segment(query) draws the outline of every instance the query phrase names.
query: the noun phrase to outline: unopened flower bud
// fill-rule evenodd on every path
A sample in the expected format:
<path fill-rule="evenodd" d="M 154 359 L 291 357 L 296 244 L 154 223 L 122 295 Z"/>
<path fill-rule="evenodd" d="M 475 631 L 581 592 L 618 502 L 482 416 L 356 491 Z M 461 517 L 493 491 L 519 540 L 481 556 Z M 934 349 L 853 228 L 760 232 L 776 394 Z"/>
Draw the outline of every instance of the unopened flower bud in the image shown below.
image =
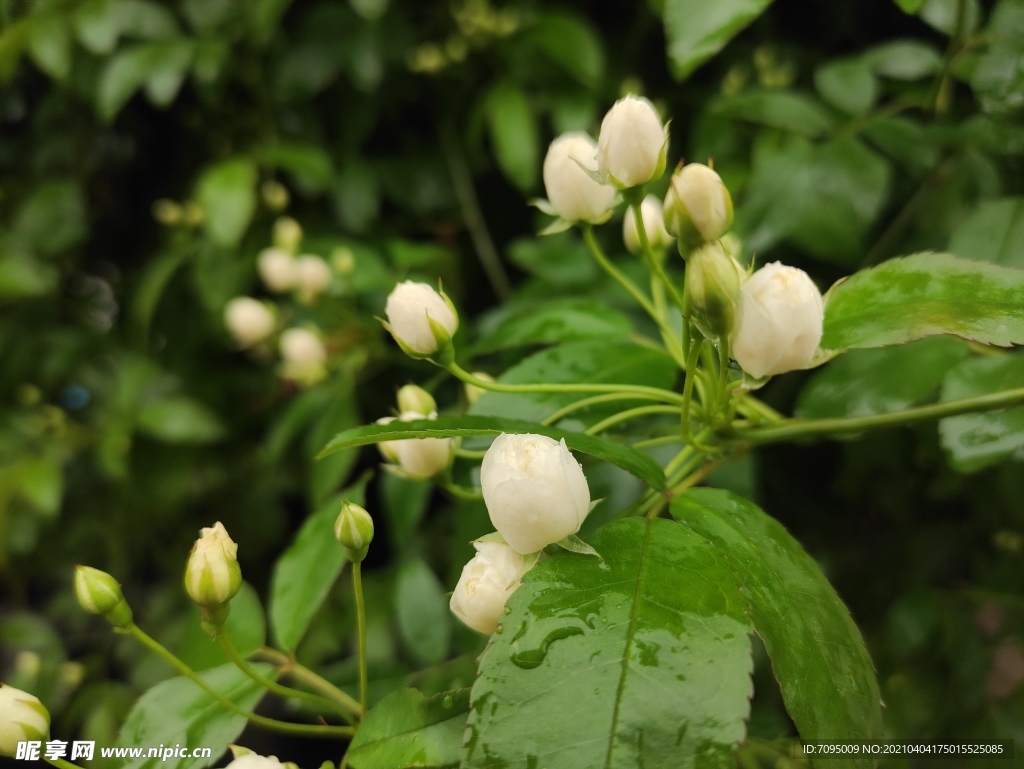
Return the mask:
<path fill-rule="evenodd" d="M 204 208 L 198 201 L 193 200 L 189 200 L 184 203 L 182 210 L 182 217 L 184 224 L 190 227 L 198 227 L 203 224 L 206 219 L 206 212 Z"/>
<path fill-rule="evenodd" d="M 202 608 L 217 610 L 225 606 L 237 593 L 241 586 L 242 578 L 237 558 L 237 546 L 221 523 L 217 522 L 213 527 L 201 529 L 200 537 L 193 546 L 186 569 L 184 579 L 185 588 L 192 600 Z M 204 620 L 218 619 L 222 622 L 226 615 L 226 611 L 219 615 L 211 611 L 209 616 L 204 611 Z"/>
<path fill-rule="evenodd" d="M 556 138 L 550 145 L 543 164 L 543 179 L 550 204 L 559 217 L 568 221 L 596 222 L 605 218 L 615 201 L 615 189 L 594 180 L 579 165 L 596 172 L 596 145 L 592 138 L 584 133 L 567 133 Z"/>
<path fill-rule="evenodd" d="M 133 614 L 122 593 L 119 583 L 109 574 L 91 567 L 79 565 L 75 568 L 74 579 L 74 587 L 77 599 L 80 605 L 86 612 L 103 616 L 116 627 L 125 627 L 132 622 Z"/>
<path fill-rule="evenodd" d="M 276 322 L 274 314 L 264 303 L 249 297 L 236 297 L 226 304 L 224 312 L 224 319 L 226 327 L 239 346 L 244 348 L 252 346 L 267 339 L 273 332 Z"/>
<path fill-rule="evenodd" d="M 378 442 L 378 448 L 383 457 L 395 467 L 391 469 L 412 480 L 423 480 L 433 477 L 447 468 L 451 461 L 454 451 L 453 441 L 449 438 L 411 438 Z M 397 421 L 409 422 L 436 418 L 436 413 L 423 414 L 419 412 L 409 411 L 401 414 Z M 376 424 L 389 424 L 396 421 L 395 417 L 386 417 L 378 420 Z"/>
<path fill-rule="evenodd" d="M 330 286 L 333 277 L 330 267 L 321 257 L 315 255 L 307 254 L 299 257 L 296 261 L 296 267 L 295 280 L 300 299 L 307 302 L 311 301 L 324 291 Z"/>
<path fill-rule="evenodd" d="M 458 327 L 458 316 L 448 297 L 436 291 L 428 284 L 406 281 L 398 284 L 387 298 L 386 309 L 389 330 L 397 342 L 408 355 L 415 357 L 428 357 L 449 345 Z"/>
<path fill-rule="evenodd" d="M 257 260 L 257 268 L 261 279 L 268 289 L 279 293 L 289 291 L 295 286 L 297 279 L 297 266 L 295 258 L 287 250 L 277 247 L 261 250 Z"/>
<path fill-rule="evenodd" d="M 154 219 L 161 224 L 167 226 L 172 226 L 182 221 L 184 213 L 181 205 L 175 201 L 164 198 L 154 202 L 151 209 Z"/>
<path fill-rule="evenodd" d="M 291 328 L 282 333 L 279 342 L 279 348 L 283 363 L 282 373 L 287 378 L 303 384 L 313 384 L 323 378 L 326 372 L 325 363 L 327 356 L 326 348 L 317 333 L 304 328 Z"/>
<path fill-rule="evenodd" d="M 467 399 L 470 404 L 475 404 L 487 391 L 485 388 L 469 383 L 464 384 Z M 491 375 L 483 372 L 473 372 L 472 375 L 475 379 L 492 383 L 496 381 Z"/>
<path fill-rule="evenodd" d="M 603 118 L 597 149 L 597 166 L 600 173 L 607 176 L 609 183 L 620 189 L 636 187 L 661 176 L 665 168 L 668 137 L 667 132 L 650 101 L 634 95 L 628 95 L 615 103 Z"/>
<path fill-rule="evenodd" d="M 349 247 L 339 246 L 332 251 L 331 260 L 334 268 L 340 275 L 345 276 L 351 274 L 355 268 L 356 264 L 356 257 Z"/>
<path fill-rule="evenodd" d="M 397 394 L 397 404 L 400 412 L 416 412 L 428 415 L 437 411 L 436 401 L 428 392 L 414 384 L 409 384 L 400 388 Z"/>
<path fill-rule="evenodd" d="M 267 180 L 261 186 L 261 195 L 266 206 L 273 211 L 283 211 L 288 205 L 290 198 L 289 192 L 285 186 L 276 180 Z"/>
<path fill-rule="evenodd" d="M 369 513 L 361 506 L 346 501 L 342 503 L 341 511 L 336 521 L 334 530 L 337 538 L 344 548 L 350 561 L 357 563 L 361 562 L 365 557 L 374 534 L 374 527 L 373 520 Z"/>
<path fill-rule="evenodd" d="M 641 216 L 649 246 L 656 252 L 665 248 L 673 239 L 665 227 L 661 201 L 653 195 L 647 195 L 641 204 Z M 630 205 L 626 210 L 623 226 L 623 237 L 626 248 L 632 253 L 638 253 L 643 249 L 636 224 L 635 209 Z"/>
<path fill-rule="evenodd" d="M 705 242 L 717 240 L 727 232 L 733 220 L 733 207 L 731 197 L 720 176 L 708 166 L 696 162 L 682 166 L 671 178 L 669 190 L 665 198 L 664 207 L 665 223 L 669 232 L 679 238 L 682 243 L 694 249 Z"/>
<path fill-rule="evenodd" d="M 301 226 L 294 218 L 286 216 L 281 216 L 275 222 L 273 228 L 273 242 L 274 246 L 281 248 L 293 254 L 296 253 L 303 236 L 303 231 Z"/>
<path fill-rule="evenodd" d="M 733 326 L 737 302 L 745 274 L 742 268 L 724 249 L 718 242 L 712 242 L 693 252 L 687 263 L 687 289 L 693 313 L 698 324 L 715 336 L 727 336 Z"/>
<path fill-rule="evenodd" d="M 45 740 L 49 736 L 50 715 L 39 699 L 34 696 L 9 685 L 0 684 L 0 756 L 14 758 L 17 754 L 18 746 L 20 742 Z"/>
<path fill-rule="evenodd" d="M 731 341 L 733 357 L 745 372 L 756 378 L 760 378 L 807 367 L 814 358 L 823 333 L 824 304 L 818 288 L 804 271 L 775 262 L 764 266 L 747 279 L 741 290 Z"/>
<path fill-rule="evenodd" d="M 296 764 L 289 762 L 282 762 L 275 756 L 263 756 L 246 749 L 237 749 L 239 746 L 231 746 L 234 758 L 224 769 L 296 769 Z"/>
<path fill-rule="evenodd" d="M 464 623 L 471 628 L 486 635 L 491 635 L 496 630 L 508 599 L 519 586 L 523 568 L 523 556 L 507 544 L 499 542 L 475 542 L 476 554 L 465 566 L 450 600 L 450 610 Z"/>

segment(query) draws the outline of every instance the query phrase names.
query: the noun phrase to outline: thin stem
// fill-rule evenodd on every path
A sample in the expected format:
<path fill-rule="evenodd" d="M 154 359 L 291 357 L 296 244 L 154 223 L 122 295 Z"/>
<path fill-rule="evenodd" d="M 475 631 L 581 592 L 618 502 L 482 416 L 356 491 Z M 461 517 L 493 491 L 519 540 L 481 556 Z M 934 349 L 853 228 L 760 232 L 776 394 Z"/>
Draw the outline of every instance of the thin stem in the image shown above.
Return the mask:
<path fill-rule="evenodd" d="M 196 684 L 227 710 L 269 730 L 305 736 L 324 737 L 352 736 L 355 732 L 352 727 L 298 724 L 267 718 L 250 712 L 242 708 L 212 687 L 190 667 L 133 623 L 128 626 L 128 632 L 141 643 L 170 664 L 184 676 Z"/>
<path fill-rule="evenodd" d="M 361 568 L 361 562 L 355 562 L 352 571 L 356 606 L 357 618 L 358 648 L 359 682 L 360 704 L 362 711 L 366 713 L 368 698 L 367 694 L 368 684 L 366 653 L 366 626 L 365 609 L 362 585 Z"/>
<path fill-rule="evenodd" d="M 563 407 L 542 420 L 541 424 L 546 425 L 555 424 L 566 416 L 578 410 L 594 405 L 622 400 L 661 400 L 648 395 L 626 394 L 604 394 L 581 399 Z"/>
<path fill-rule="evenodd" d="M 468 459 L 482 459 L 486 452 L 486 450 L 471 450 L 459 448 L 454 451 L 456 456 Z"/>
<path fill-rule="evenodd" d="M 864 431 L 871 429 L 900 426 L 969 413 L 996 410 L 1024 404 L 1024 387 L 992 394 L 928 405 L 894 412 L 858 417 L 821 419 L 817 420 L 791 420 L 776 426 L 757 428 L 741 433 L 742 440 L 760 444 L 798 438 L 813 437 Z"/>
<path fill-rule="evenodd" d="M 632 444 L 632 448 L 639 450 L 661 446 L 682 443 L 687 443 L 682 435 L 675 435 L 660 436 L 655 438 L 648 439 Z"/>
<path fill-rule="evenodd" d="M 588 428 L 585 433 L 591 435 L 599 434 L 609 427 L 635 418 L 653 414 L 676 414 L 680 411 L 678 406 L 658 405 L 650 405 L 629 409 L 610 416 Z"/>
<path fill-rule="evenodd" d="M 479 501 L 483 499 L 482 491 L 477 488 L 467 488 L 450 481 L 445 481 L 440 484 L 443 489 L 457 499 L 471 501 Z"/>
<path fill-rule="evenodd" d="M 362 710 L 358 702 L 344 691 L 301 664 L 291 657 L 275 649 L 263 646 L 258 650 L 259 654 L 280 668 L 283 675 L 289 675 L 297 682 L 301 683 L 318 692 L 327 698 L 337 702 L 357 715 L 362 715 Z"/>
<path fill-rule="evenodd" d="M 83 769 L 83 767 L 68 761 L 60 758 L 53 759 L 44 757 L 43 760 L 55 767 L 62 769 Z"/>
<path fill-rule="evenodd" d="M 633 211 L 639 240 L 649 266 L 652 271 L 664 285 L 680 310 L 684 310 L 684 303 L 682 297 L 665 272 L 662 264 L 654 258 L 646 233 L 641 210 L 641 202 L 635 202 L 631 204 Z"/>
<path fill-rule="evenodd" d="M 737 409 L 746 416 L 761 421 L 765 421 L 776 424 L 787 421 L 785 417 L 767 404 L 748 394 L 737 400 Z"/>
<path fill-rule="evenodd" d="M 727 405 L 728 391 L 727 385 L 728 381 L 729 361 L 730 357 L 729 352 L 728 337 L 724 335 L 719 338 L 718 350 L 719 348 L 719 368 L 718 391 L 715 399 L 713 412 L 717 413 L 722 409 L 723 405 Z M 726 404 L 721 403 L 725 398 Z"/>
<path fill-rule="evenodd" d="M 697 357 L 701 348 L 701 344 L 693 344 L 686 362 L 686 376 L 682 401 L 681 420 L 681 426 L 683 438 L 687 443 L 691 443 L 690 416 L 690 412 L 694 382 L 696 378 L 696 367 Z"/>

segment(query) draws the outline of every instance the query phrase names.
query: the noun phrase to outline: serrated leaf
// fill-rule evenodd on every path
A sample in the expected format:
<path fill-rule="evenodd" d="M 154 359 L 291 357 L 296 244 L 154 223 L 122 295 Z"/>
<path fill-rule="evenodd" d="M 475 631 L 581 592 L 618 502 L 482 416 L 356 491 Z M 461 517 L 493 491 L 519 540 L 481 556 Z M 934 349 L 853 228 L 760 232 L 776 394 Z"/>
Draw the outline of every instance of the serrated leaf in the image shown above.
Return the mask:
<path fill-rule="evenodd" d="M 1024 267 L 1024 197 L 1011 197 L 983 202 L 954 232 L 949 242 L 949 251 L 960 257 L 990 262 L 1020 269 Z"/>
<path fill-rule="evenodd" d="M 458 766 L 466 715 L 469 709 L 469 688 L 439 694 L 428 698 L 416 689 L 401 689 L 387 696 L 370 711 L 360 726 L 348 750 L 348 764 L 355 769 L 405 769 L 409 767 L 430 767 L 437 769 Z"/>
<path fill-rule="evenodd" d="M 1007 346 L 1024 343 L 1024 271 L 955 257 L 951 254 L 923 253 L 888 261 L 837 283 L 827 293 L 821 350 L 835 353 L 846 349 L 879 347 L 900 344 L 933 335 L 950 334 L 984 344 Z"/>
<path fill-rule="evenodd" d="M 198 180 L 196 196 L 205 209 L 205 229 L 212 241 L 220 246 L 233 247 L 241 240 L 255 211 L 257 170 L 252 162 L 243 158 L 233 158 L 218 163 L 208 168 Z"/>
<path fill-rule="evenodd" d="M 673 76 L 678 80 L 683 80 L 699 66 L 717 53 L 731 39 L 771 5 L 771 0 L 717 0 L 713 3 L 702 0 L 665 0 L 663 10 L 669 62 Z"/>
<path fill-rule="evenodd" d="M 733 750 L 744 737 L 752 688 L 748 606 L 722 556 L 692 531 L 673 522 L 632 518 L 604 527 L 591 541 L 606 561 L 558 552 L 535 565 L 509 600 L 508 613 L 481 658 L 479 676 L 473 690 L 463 767 L 530 766 L 542 755 L 545 769 L 591 767 L 664 769 L 734 767 Z"/>
<path fill-rule="evenodd" d="M 664 487 L 664 472 L 652 458 L 618 442 L 530 422 L 487 416 L 466 415 L 457 417 L 440 417 L 436 419 L 404 422 L 397 421 L 384 425 L 367 425 L 343 432 L 333 438 L 321 453 L 321 457 L 346 448 L 372 444 L 387 440 L 400 440 L 414 438 L 431 438 L 485 436 L 496 436 L 503 432 L 519 434 L 534 433 L 565 441 L 570 450 L 585 453 L 618 466 L 657 489 Z"/>
<path fill-rule="evenodd" d="M 471 348 L 473 355 L 530 345 L 543 345 L 591 339 L 624 340 L 628 338 L 632 330 L 629 318 L 605 304 L 590 299 L 564 299 L 539 305 L 525 304 L 509 312 L 498 310 L 498 323 L 486 319 L 481 320 L 482 336 Z"/>
<path fill-rule="evenodd" d="M 694 489 L 674 498 L 670 506 L 672 515 L 725 555 L 751 605 L 754 629 L 764 642 L 788 710 L 804 739 L 880 739 L 882 734 L 880 694 L 872 663 L 859 631 L 846 608 L 816 564 L 784 527 L 750 502 L 731 493 L 713 489 Z M 834 759 L 828 763 L 842 769 L 872 767 L 871 758 Z"/>

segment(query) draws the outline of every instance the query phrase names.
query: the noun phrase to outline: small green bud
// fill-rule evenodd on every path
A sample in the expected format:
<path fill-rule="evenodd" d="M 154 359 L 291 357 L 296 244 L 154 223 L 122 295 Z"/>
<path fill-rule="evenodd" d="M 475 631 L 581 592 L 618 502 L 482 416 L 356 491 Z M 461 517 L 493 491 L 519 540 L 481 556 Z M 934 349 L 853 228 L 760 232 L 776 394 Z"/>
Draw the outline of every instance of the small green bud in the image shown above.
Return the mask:
<path fill-rule="evenodd" d="M 50 716 L 47 710 L 36 697 L 12 686 L 0 684 L 0 756 L 14 758 L 17 754 L 19 742 L 44 741 L 49 734 Z"/>
<path fill-rule="evenodd" d="M 267 180 L 261 186 L 261 195 L 266 206 L 273 211 L 283 211 L 288 205 L 290 200 L 290 196 L 286 186 L 275 180 Z"/>
<path fill-rule="evenodd" d="M 294 218 L 287 216 L 282 216 L 277 219 L 273 226 L 273 246 L 284 249 L 290 253 L 295 254 L 303 238 L 303 231 L 301 226 Z"/>
<path fill-rule="evenodd" d="M 118 582 L 109 574 L 91 567 L 79 565 L 75 568 L 74 583 L 75 592 L 79 603 L 86 612 L 103 616 L 116 627 L 125 627 L 131 623 L 133 616 L 132 611 L 125 600 Z"/>
<path fill-rule="evenodd" d="M 437 406 L 435 400 L 427 391 L 413 384 L 409 384 L 399 389 L 397 396 L 398 408 L 400 412 L 415 412 L 427 416 L 437 411 Z"/>
<path fill-rule="evenodd" d="M 230 537 L 222 524 L 218 521 L 213 527 L 201 529 L 200 537 L 193 546 L 184 575 L 184 585 L 191 599 L 203 609 L 211 610 L 204 613 L 204 619 L 213 624 L 227 616 L 225 612 L 219 611 L 235 596 L 240 588 L 242 579 L 237 559 L 237 545 Z"/>
<path fill-rule="evenodd" d="M 719 242 L 712 242 L 692 253 L 687 264 L 687 291 L 695 319 L 699 326 L 719 337 L 728 335 L 733 326 L 736 305 L 745 274 L 742 268 L 723 248 Z"/>
<path fill-rule="evenodd" d="M 335 535 L 346 551 L 347 555 L 352 562 L 357 563 L 361 562 L 365 557 L 374 534 L 374 526 L 372 517 L 365 509 L 358 505 L 345 501 L 342 505 L 341 511 L 335 523 Z"/>
<path fill-rule="evenodd" d="M 670 179 L 670 188 L 665 198 L 663 207 L 665 223 L 668 232 L 678 238 L 680 243 L 691 248 L 695 248 L 706 242 L 717 240 L 727 232 L 733 220 L 733 206 L 731 197 L 720 176 L 708 166 L 693 162 L 680 168 Z"/>

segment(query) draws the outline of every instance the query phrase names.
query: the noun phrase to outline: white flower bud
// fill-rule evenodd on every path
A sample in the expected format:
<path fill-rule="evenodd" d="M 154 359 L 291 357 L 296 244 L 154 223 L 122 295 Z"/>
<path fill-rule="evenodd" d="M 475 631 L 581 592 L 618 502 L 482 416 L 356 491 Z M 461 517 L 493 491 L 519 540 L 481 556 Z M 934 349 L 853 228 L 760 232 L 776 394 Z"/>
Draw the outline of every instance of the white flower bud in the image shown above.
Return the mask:
<path fill-rule="evenodd" d="M 355 562 L 361 562 L 365 557 L 374 535 L 374 527 L 373 520 L 369 513 L 361 506 L 345 501 L 342 505 L 341 512 L 336 520 L 334 529 L 336 537 L 345 549 L 350 561 Z"/>
<path fill-rule="evenodd" d="M 247 752 L 243 753 L 239 751 L 237 757 L 232 760 L 224 769 L 283 769 L 284 767 L 295 766 L 294 764 L 281 762 L 274 756 L 262 756 L 252 752 Z"/>
<path fill-rule="evenodd" d="M 410 281 L 406 281 L 398 284 L 387 298 L 386 307 L 389 329 L 396 340 L 408 354 L 422 357 L 429 356 L 448 344 L 458 328 L 458 317 L 450 301 L 427 284 Z"/>
<path fill-rule="evenodd" d="M 281 216 L 275 222 L 273 228 L 273 242 L 276 247 L 281 248 L 292 254 L 296 252 L 303 236 L 303 231 L 301 226 L 294 218 L 286 216 Z"/>
<path fill-rule="evenodd" d="M 132 620 L 132 611 L 125 600 L 118 582 L 110 575 L 100 570 L 91 567 L 78 565 L 75 570 L 74 579 L 74 588 L 79 604 L 86 612 L 104 616 L 117 627 L 127 626 Z"/>
<path fill-rule="evenodd" d="M 261 279 L 268 289 L 279 293 L 289 291 L 295 286 L 297 278 L 297 266 L 295 258 L 288 251 L 277 247 L 264 249 L 260 253 L 257 260 L 257 268 Z"/>
<path fill-rule="evenodd" d="M 470 404 L 475 404 L 487 391 L 486 389 L 466 382 L 464 385 L 467 399 Z M 493 377 L 486 373 L 482 372 L 473 372 L 472 376 L 479 380 L 492 383 L 496 381 Z"/>
<path fill-rule="evenodd" d="M 226 328 L 238 344 L 243 348 L 252 346 L 267 339 L 273 332 L 276 322 L 274 314 L 264 303 L 249 297 L 236 297 L 227 303 L 224 310 L 224 320 Z"/>
<path fill-rule="evenodd" d="M 599 173 L 607 175 L 610 183 L 621 189 L 638 186 L 658 177 L 664 172 L 667 143 L 667 133 L 651 102 L 645 98 L 629 95 L 616 102 L 603 119 L 597 147 L 597 165 Z"/>
<path fill-rule="evenodd" d="M 286 186 L 275 180 L 271 179 L 264 182 L 261 186 L 260 190 L 263 201 L 267 207 L 274 211 L 281 211 L 286 208 L 290 200 L 290 196 Z"/>
<path fill-rule="evenodd" d="M 604 218 L 615 202 L 615 189 L 592 179 L 576 162 L 591 170 L 596 172 L 596 144 L 586 133 L 567 133 L 556 138 L 550 145 L 543 164 L 543 179 L 550 204 L 559 217 L 568 221 L 596 222 Z"/>
<path fill-rule="evenodd" d="M 817 287 L 804 271 L 775 262 L 764 266 L 747 279 L 740 292 L 735 325 L 731 336 L 732 354 L 743 370 L 756 379 L 806 367 L 812 360 L 822 337 L 824 309 L 822 297 Z"/>
<path fill-rule="evenodd" d="M 428 392 L 414 384 L 409 384 L 400 388 L 397 394 L 397 404 L 400 412 L 417 412 L 423 414 L 430 414 L 436 412 L 437 408 L 435 400 Z"/>
<path fill-rule="evenodd" d="M 330 268 L 326 262 L 317 255 L 307 254 L 297 258 L 295 269 L 295 283 L 301 300 L 309 302 L 313 300 L 330 286 L 333 276 Z"/>
<path fill-rule="evenodd" d="M 577 532 L 590 511 L 590 493 L 586 478 L 580 465 L 573 457 L 563 441 L 558 442 L 549 437 L 532 434 L 502 434 L 492 444 L 484 456 L 481 469 L 481 488 L 491 522 L 508 543 L 519 552 L 525 554 L 536 552 Z"/>
<path fill-rule="evenodd" d="M 694 248 L 705 242 L 719 239 L 728 231 L 733 219 L 733 207 L 731 197 L 720 176 L 708 166 L 696 162 L 681 167 L 671 178 L 669 190 L 665 198 L 664 207 L 665 221 L 668 231 L 679 238 L 681 242 Z"/>
<path fill-rule="evenodd" d="M 673 239 L 665 227 L 661 201 L 652 195 L 647 195 L 641 204 L 641 216 L 648 242 L 652 249 L 657 250 L 665 248 Z M 638 253 L 642 250 L 633 207 L 628 205 L 623 223 L 623 238 L 626 248 L 632 253 Z"/>
<path fill-rule="evenodd" d="M 185 588 L 192 600 L 201 606 L 208 607 L 216 607 L 227 603 L 237 594 L 242 581 L 240 568 L 237 561 L 237 546 L 221 523 L 217 522 L 213 527 L 201 529 L 200 536 L 193 546 L 187 565 L 184 578 Z"/>
<path fill-rule="evenodd" d="M 0 684 L 0 756 L 15 758 L 19 742 L 45 740 L 49 734 L 50 720 L 49 713 L 37 697 L 8 685 Z"/>
<path fill-rule="evenodd" d="M 735 311 L 740 291 L 746 275 L 742 267 L 728 254 L 720 243 L 716 241 L 705 245 L 692 253 L 687 262 L 687 290 L 695 319 L 701 328 L 715 336 L 727 336 L 734 325 Z"/>
<path fill-rule="evenodd" d="M 451 438 L 411 438 L 407 439 L 378 442 L 378 448 L 384 458 L 399 468 L 402 475 L 413 480 L 423 480 L 433 477 L 448 467 L 454 452 L 454 444 Z M 425 414 L 408 410 L 399 416 L 398 420 L 405 422 L 436 418 L 436 413 Z M 396 421 L 394 417 L 386 417 L 378 420 L 376 424 L 389 424 Z"/>
<path fill-rule="evenodd" d="M 450 601 L 450 610 L 464 623 L 471 628 L 486 635 L 491 635 L 497 627 L 509 596 L 518 588 L 522 574 L 523 556 L 507 544 L 496 542 L 475 542 L 476 554 L 464 567 Z"/>
<path fill-rule="evenodd" d="M 399 460 L 395 445 L 399 441 L 379 441 L 377 445 L 379 452 L 386 461 L 393 464 L 397 464 Z M 375 424 L 382 425 L 390 424 L 398 419 L 395 417 L 390 416 L 377 419 Z"/>
<path fill-rule="evenodd" d="M 279 349 L 283 362 L 282 373 L 287 378 L 303 384 L 312 384 L 322 379 L 326 372 L 325 363 L 327 356 L 326 348 L 317 333 L 304 328 L 291 328 L 282 333 L 279 342 Z"/>

